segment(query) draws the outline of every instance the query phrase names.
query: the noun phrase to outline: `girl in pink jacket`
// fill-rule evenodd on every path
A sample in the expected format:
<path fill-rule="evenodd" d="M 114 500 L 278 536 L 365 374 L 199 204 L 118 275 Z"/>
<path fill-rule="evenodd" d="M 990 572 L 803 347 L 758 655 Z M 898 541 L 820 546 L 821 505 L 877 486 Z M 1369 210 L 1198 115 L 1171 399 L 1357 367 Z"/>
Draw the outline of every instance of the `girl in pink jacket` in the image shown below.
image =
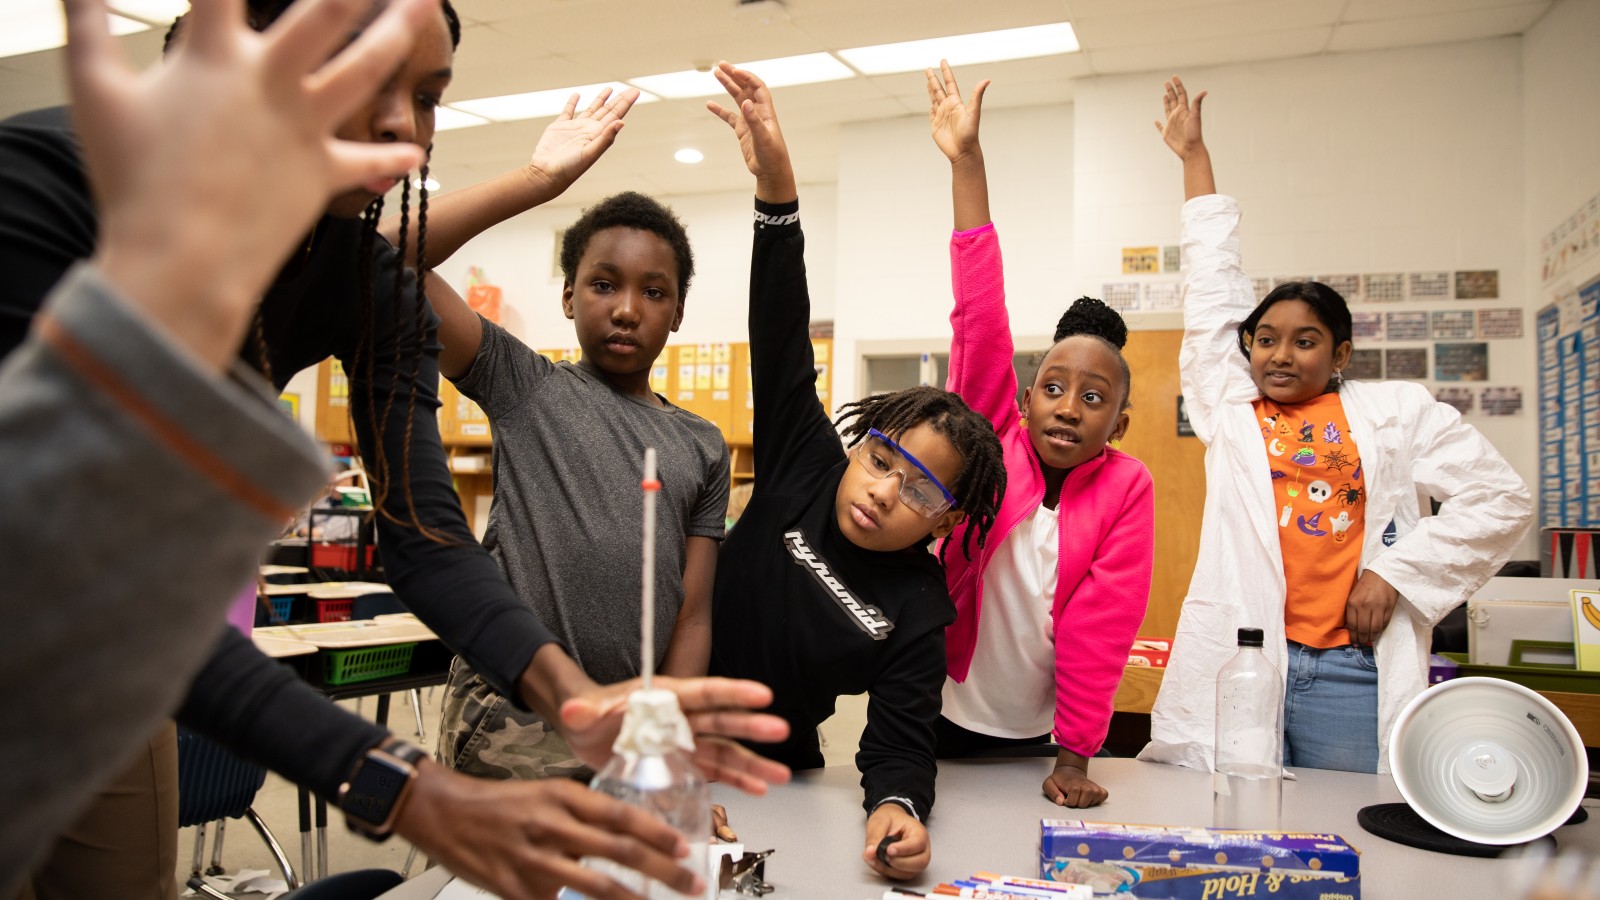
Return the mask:
<path fill-rule="evenodd" d="M 937 737 L 940 756 L 973 755 L 1003 745 L 1057 743 L 1057 765 L 1042 786 L 1045 796 L 1060 806 L 1089 807 L 1103 802 L 1108 792 L 1088 776 L 1088 760 L 1105 742 L 1115 692 L 1148 600 L 1152 566 L 1153 500 L 1151 476 L 1140 461 L 1106 445 L 1126 433 L 1131 374 L 1120 352 L 1127 330 L 1119 315 L 1094 299 L 1079 299 L 1064 317 L 1019 407 L 998 237 L 989 216 L 986 176 L 978 134 L 984 81 L 964 103 L 947 63 L 940 74 L 927 70 L 933 140 L 951 161 L 955 227 L 951 243 L 954 330 L 947 386 L 992 422 L 1003 447 L 1009 482 L 990 537 L 970 561 L 962 554 L 946 555 L 946 577 L 958 617 L 945 633 L 948 670 Z M 950 539 L 961 541 L 963 524 Z"/>

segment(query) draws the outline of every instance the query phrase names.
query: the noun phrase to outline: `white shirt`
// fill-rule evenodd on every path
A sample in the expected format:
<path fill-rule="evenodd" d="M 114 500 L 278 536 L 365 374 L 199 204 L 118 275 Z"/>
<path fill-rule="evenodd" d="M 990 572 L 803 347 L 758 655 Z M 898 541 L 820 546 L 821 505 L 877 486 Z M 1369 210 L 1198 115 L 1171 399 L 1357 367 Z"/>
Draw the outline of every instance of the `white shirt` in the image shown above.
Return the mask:
<path fill-rule="evenodd" d="M 1058 512 L 1041 505 L 1030 518 L 1022 521 L 1005 538 L 983 575 L 982 610 L 971 667 L 964 684 L 947 678 L 943 690 L 943 717 L 970 731 L 1006 738 L 1030 738 L 1050 733 L 1054 722 L 1055 692 L 1055 650 L 1051 612 L 1058 580 L 1059 532 Z"/>

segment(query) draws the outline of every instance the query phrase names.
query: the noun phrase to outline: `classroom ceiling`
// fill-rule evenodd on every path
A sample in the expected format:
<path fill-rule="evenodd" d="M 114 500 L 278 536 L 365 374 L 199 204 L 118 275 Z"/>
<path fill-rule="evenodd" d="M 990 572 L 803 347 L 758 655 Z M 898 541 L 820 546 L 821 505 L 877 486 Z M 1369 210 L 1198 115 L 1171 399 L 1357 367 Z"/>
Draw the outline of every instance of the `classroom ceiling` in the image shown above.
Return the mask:
<path fill-rule="evenodd" d="M 623 79 L 707 66 L 719 58 L 750 61 L 876 44 L 1070 21 L 1082 48 L 1074 54 L 972 66 L 970 74 L 995 80 L 985 102 L 990 108 L 1071 102 L 1075 79 L 1142 71 L 1162 75 L 1215 65 L 1463 41 L 1524 33 L 1559 0 L 992 0 L 790 0 L 741 10 L 737 0 L 453 0 L 463 20 L 464 33 L 447 102 Z M 748 189 L 749 182 L 724 125 L 704 110 L 704 99 L 682 99 L 637 106 L 615 148 L 560 202 L 581 204 L 626 188 L 667 195 Z M 835 180 L 838 126 L 854 121 L 924 115 L 927 101 L 921 74 L 906 73 L 776 89 L 774 95 L 803 182 L 824 183 Z M 490 177 L 522 163 L 549 119 L 494 124 L 439 133 L 435 143 L 435 176 L 447 190 Z M 0 116 L 65 101 L 59 49 L 0 59 Z M 135 60 L 149 61 L 159 52 L 160 29 L 122 38 Z M 680 147 L 695 147 L 705 154 L 704 162 L 688 166 L 672 159 Z"/>

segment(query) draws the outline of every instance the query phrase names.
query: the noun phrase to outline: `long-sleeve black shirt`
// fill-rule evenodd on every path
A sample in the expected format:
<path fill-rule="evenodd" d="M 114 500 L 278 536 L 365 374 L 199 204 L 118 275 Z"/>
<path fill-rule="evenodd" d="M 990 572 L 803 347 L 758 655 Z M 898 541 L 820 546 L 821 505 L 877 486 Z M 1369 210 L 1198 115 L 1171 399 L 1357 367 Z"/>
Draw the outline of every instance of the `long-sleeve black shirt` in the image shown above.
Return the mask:
<path fill-rule="evenodd" d="M 411 519 L 401 475 L 408 454 L 410 494 L 419 520 L 444 541 L 378 516 L 379 541 L 387 578 L 402 601 L 505 696 L 518 698 L 516 683 L 538 647 L 554 639 L 535 614 L 516 598 L 494 561 L 473 537 L 454 491 L 437 428 L 438 344 L 433 338 L 438 320 L 425 304 L 419 314 L 411 289 L 395 294 L 394 280 L 398 271 L 408 288 L 415 278 L 388 243 L 378 237 L 371 252 L 372 322 L 362 320 L 361 221 L 323 217 L 306 247 L 294 252 L 261 303 L 271 376 L 280 390 L 295 373 L 334 356 L 350 377 L 350 400 L 359 444 L 370 465 L 381 443 L 393 482 L 385 507 L 403 523 Z M 28 112 L 0 122 L 0 318 L 0 358 L 19 346 L 50 288 L 76 261 L 92 255 L 97 237 L 96 215 L 66 107 Z M 380 740 L 384 732 L 326 702 L 231 631 L 193 684 L 178 717 L 191 726 L 326 796 L 334 796 L 357 755 Z M 353 358 L 363 330 L 371 327 L 376 351 L 371 373 Z M 391 387 L 395 398 L 380 439 L 369 422 L 370 397 L 380 422 Z M 253 336 L 247 336 L 240 356 L 261 369 Z M 408 443 L 406 409 L 414 395 L 415 403 Z"/>
<path fill-rule="evenodd" d="M 752 747 L 797 769 L 823 765 L 815 728 L 833 713 L 838 695 L 869 692 L 868 716 L 857 757 L 868 811 L 889 798 L 907 801 L 923 819 L 933 805 L 936 769 L 932 725 L 939 713 L 945 672 L 944 629 L 955 617 L 940 564 L 922 545 L 891 553 L 855 547 L 837 528 L 834 499 L 848 461 L 838 435 L 816 396 L 814 358 L 808 337 L 809 303 L 797 203 L 774 205 L 757 201 L 749 319 L 754 400 L 755 480 L 751 501 L 719 553 L 714 593 L 711 674 L 755 679 L 770 685 L 776 698 L 770 711 L 787 719 L 793 731 L 787 743 Z"/>

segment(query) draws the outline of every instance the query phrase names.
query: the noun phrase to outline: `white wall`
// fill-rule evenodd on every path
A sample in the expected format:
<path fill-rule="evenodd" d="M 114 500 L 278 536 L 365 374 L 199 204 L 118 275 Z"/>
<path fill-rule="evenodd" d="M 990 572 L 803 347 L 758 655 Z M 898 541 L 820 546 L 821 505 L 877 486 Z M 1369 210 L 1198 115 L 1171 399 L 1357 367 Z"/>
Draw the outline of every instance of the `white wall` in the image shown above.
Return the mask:
<path fill-rule="evenodd" d="M 503 288 L 502 325 L 536 349 L 577 346 L 572 324 L 560 311 L 561 279 L 553 234 L 574 222 L 582 213 L 576 206 L 549 206 L 530 211 L 481 235 L 436 268 L 439 274 L 459 290 L 465 290 L 468 266 L 481 266 L 489 283 Z M 737 342 L 747 341 L 748 274 L 752 231 L 752 193 L 739 192 L 659 198 L 685 223 L 695 255 L 696 274 L 688 294 L 683 325 L 668 343 Z M 807 255 L 814 319 L 830 319 L 834 312 L 833 288 L 835 260 L 836 211 L 833 185 L 801 187 L 802 214 L 808 241 Z"/>
<path fill-rule="evenodd" d="M 951 301 L 948 245 L 952 224 L 949 163 L 932 142 L 925 116 L 849 125 L 841 133 L 838 193 L 838 259 L 835 326 L 835 405 L 860 396 L 857 362 L 861 353 L 948 346 Z M 991 196 L 991 211 L 1003 238 L 1011 316 L 1018 332 L 1048 336 L 1065 305 L 1081 293 L 1071 267 L 1073 236 L 1073 107 L 1047 106 L 1018 109 L 990 109 L 983 116 L 983 142 Z M 994 85 L 987 96 L 993 101 L 1005 88 Z"/>

